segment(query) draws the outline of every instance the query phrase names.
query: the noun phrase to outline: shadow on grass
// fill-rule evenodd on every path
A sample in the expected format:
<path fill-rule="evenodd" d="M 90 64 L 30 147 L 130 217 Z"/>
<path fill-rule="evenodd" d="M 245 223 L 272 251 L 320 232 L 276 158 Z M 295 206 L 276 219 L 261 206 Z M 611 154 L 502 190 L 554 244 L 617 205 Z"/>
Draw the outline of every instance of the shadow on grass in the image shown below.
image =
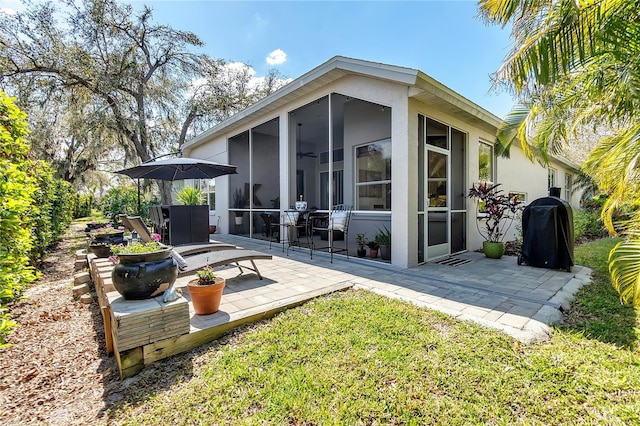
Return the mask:
<path fill-rule="evenodd" d="M 565 313 L 565 322 L 559 329 L 582 334 L 588 338 L 630 349 L 634 349 L 637 345 L 640 329 L 638 311 L 631 305 L 625 305 L 620 302 L 618 293 L 613 287 L 610 280 L 607 261 L 609 252 L 620 239 L 606 238 L 584 244 L 576 248 L 575 255 L 577 264 L 585 265 L 593 270 L 592 283 L 583 287 L 576 295 L 569 311 Z"/>

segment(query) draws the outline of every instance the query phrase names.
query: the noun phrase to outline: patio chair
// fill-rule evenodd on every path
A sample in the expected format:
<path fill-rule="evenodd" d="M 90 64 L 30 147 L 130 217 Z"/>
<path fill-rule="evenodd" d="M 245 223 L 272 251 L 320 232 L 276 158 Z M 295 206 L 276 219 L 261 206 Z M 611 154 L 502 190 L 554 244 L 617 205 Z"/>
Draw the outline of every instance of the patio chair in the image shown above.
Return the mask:
<path fill-rule="evenodd" d="M 301 247 L 300 235 L 306 235 L 308 246 L 311 253 L 311 243 L 309 242 L 310 228 L 309 216 L 310 212 L 306 211 L 290 210 L 286 210 L 283 214 L 280 226 L 282 227 L 281 239 L 283 246 L 283 253 L 285 250 L 285 244 L 287 244 L 287 256 L 289 251 L 289 250 L 296 246 Z"/>
<path fill-rule="evenodd" d="M 349 256 L 348 247 L 348 231 L 352 210 L 352 206 L 341 204 L 334 206 L 328 216 L 321 216 L 311 219 L 311 233 L 318 232 L 322 235 L 326 232 L 327 236 L 328 245 L 317 247 L 312 237 L 311 242 L 311 256 L 313 255 L 313 251 L 327 249 L 330 254 L 331 264 L 333 260 L 334 253 L 346 252 L 347 260 Z M 340 233 L 343 235 L 344 247 L 338 247 L 335 243 L 339 238 Z"/>
<path fill-rule="evenodd" d="M 259 279 L 263 279 L 254 260 L 271 260 L 273 256 L 252 250 L 240 249 L 223 249 L 189 256 L 184 259 L 185 265 L 181 266 L 178 273 L 179 277 L 195 274 L 199 270 L 208 266 L 212 267 L 230 265 L 234 266 L 240 269 L 240 274 L 244 273 L 243 268 L 248 269 L 255 272 Z M 240 261 L 249 261 L 252 266 L 240 265 Z"/>
<path fill-rule="evenodd" d="M 209 243 L 191 243 L 183 245 L 174 246 L 171 255 L 178 265 L 179 269 L 178 276 L 183 276 L 195 274 L 197 270 L 204 268 L 208 266 L 214 267 L 218 266 L 231 265 L 238 267 L 243 274 L 243 268 L 251 270 L 255 272 L 261 281 L 262 277 L 255 263 L 257 259 L 271 260 L 272 256 L 253 250 L 239 249 L 234 245 L 217 242 L 211 242 Z M 139 216 L 128 216 L 129 220 L 143 242 L 152 241 L 151 233 Z M 244 266 L 239 264 L 240 261 L 249 261 L 252 266 Z"/>
<path fill-rule="evenodd" d="M 125 214 L 119 214 L 118 216 L 119 220 L 123 223 L 123 225 L 128 231 L 132 231 L 134 230 L 133 226 L 129 220 L 128 221 L 128 216 Z"/>
<path fill-rule="evenodd" d="M 164 216 L 161 205 L 150 205 L 149 208 L 150 218 L 156 232 L 161 236 L 161 240 L 163 243 L 167 243 L 169 238 L 169 218 Z"/>
<path fill-rule="evenodd" d="M 211 241 L 209 242 L 199 242 L 173 246 L 174 251 L 182 256 L 186 256 L 198 253 L 209 252 L 214 250 L 235 249 L 235 245 L 224 243 Z M 139 239 L 143 242 L 148 242 L 153 241 L 150 230 L 139 216 L 128 216 L 127 219 L 134 230 L 138 233 Z"/>

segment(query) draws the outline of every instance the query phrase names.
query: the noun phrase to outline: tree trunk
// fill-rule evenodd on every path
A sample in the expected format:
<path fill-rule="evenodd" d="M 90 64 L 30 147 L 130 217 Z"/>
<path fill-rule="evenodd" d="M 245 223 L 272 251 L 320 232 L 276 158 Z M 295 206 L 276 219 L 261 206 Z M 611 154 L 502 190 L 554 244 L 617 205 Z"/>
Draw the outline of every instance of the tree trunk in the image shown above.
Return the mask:
<path fill-rule="evenodd" d="M 167 181 L 157 180 L 157 183 L 160 191 L 161 197 L 161 201 L 162 205 L 171 205 L 172 203 L 171 192 L 172 183 L 171 181 Z"/>

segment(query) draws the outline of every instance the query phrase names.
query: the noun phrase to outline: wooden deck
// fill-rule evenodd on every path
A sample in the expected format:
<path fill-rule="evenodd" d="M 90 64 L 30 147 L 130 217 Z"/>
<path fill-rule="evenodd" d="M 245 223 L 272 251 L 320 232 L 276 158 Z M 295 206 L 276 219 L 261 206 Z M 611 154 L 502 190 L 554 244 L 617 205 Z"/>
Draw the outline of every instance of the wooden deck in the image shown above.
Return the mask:
<path fill-rule="evenodd" d="M 318 296 L 349 288 L 353 285 L 350 281 L 327 280 L 321 287 L 300 285 L 299 281 L 284 279 L 282 275 L 267 273 L 261 281 L 255 273 L 239 273 L 235 268 L 218 271 L 227 281 L 220 309 L 217 313 L 203 316 L 195 315 L 185 284 L 194 276 L 180 277 L 175 285 L 184 294 L 173 302 L 163 303 L 162 296 L 140 301 L 128 301 L 123 299 L 113 286 L 111 279 L 112 263 L 89 254 L 88 261 L 104 323 L 106 349 L 116 357 L 121 379 L 134 375 L 153 362 L 197 347 L 203 344 L 219 338 L 233 328 L 273 316 L 285 309 L 299 305 Z M 270 260 L 258 260 L 260 269 Z"/>

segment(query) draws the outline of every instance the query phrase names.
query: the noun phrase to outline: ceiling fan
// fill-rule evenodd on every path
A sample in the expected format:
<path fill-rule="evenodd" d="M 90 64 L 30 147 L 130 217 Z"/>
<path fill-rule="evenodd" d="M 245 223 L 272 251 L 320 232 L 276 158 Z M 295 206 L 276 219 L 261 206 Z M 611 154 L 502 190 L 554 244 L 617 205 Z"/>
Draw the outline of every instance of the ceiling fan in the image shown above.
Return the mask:
<path fill-rule="evenodd" d="M 308 152 L 302 152 L 300 148 L 301 144 L 301 129 L 302 123 L 298 123 L 298 128 L 297 143 L 298 145 L 296 155 L 297 159 L 301 159 L 305 157 L 313 158 L 317 158 L 317 155 L 313 152 L 312 151 Z"/>

